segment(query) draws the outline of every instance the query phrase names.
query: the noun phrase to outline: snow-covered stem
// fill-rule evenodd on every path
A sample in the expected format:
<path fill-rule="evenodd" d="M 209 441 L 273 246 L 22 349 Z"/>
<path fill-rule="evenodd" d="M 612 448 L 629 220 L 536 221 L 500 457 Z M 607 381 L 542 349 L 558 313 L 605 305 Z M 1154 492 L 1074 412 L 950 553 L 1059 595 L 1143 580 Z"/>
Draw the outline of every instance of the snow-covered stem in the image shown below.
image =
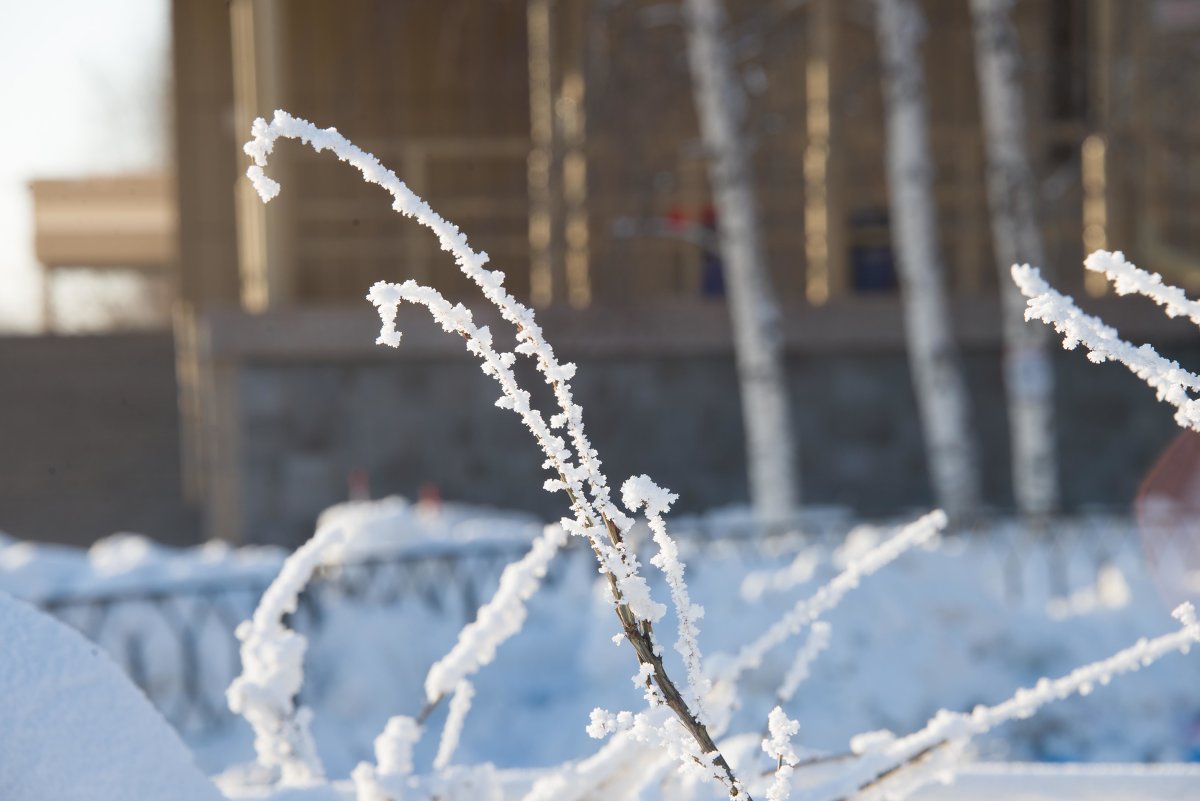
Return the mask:
<path fill-rule="evenodd" d="M 708 158 L 708 173 L 714 201 L 719 245 L 727 280 L 729 305 L 742 403 L 750 493 L 760 524 L 778 528 L 794 520 L 799 478 L 794 454 L 796 445 L 790 419 L 783 343 L 778 306 L 771 286 L 754 187 L 748 137 L 742 129 L 745 101 L 724 29 L 726 18 L 722 0 L 686 0 L 683 8 L 690 71 L 701 136 Z"/>
<path fill-rule="evenodd" d="M 580 462 L 579 467 L 567 461 L 555 466 L 564 468 L 563 483 L 576 494 L 576 505 L 591 516 L 583 524 L 594 526 L 600 523 L 600 516 L 628 528 L 628 522 L 613 505 L 607 491 L 607 483 L 593 449 L 584 434 L 581 409 L 572 401 L 569 383 L 575 368 L 571 363 L 560 363 L 544 338 L 531 310 L 504 289 L 504 273 L 484 268 L 489 260 L 487 253 L 473 251 L 462 231 L 439 215 L 374 156 L 360 149 L 332 128 L 325 129 L 281 111 L 276 111 L 272 121 L 256 120 L 252 130 L 253 138 L 243 148 L 255 161 L 247 173 L 265 202 L 278 195 L 280 185 L 266 176 L 263 170 L 278 138 L 298 139 L 319 152 L 327 149 L 360 171 L 366 181 L 383 187 L 393 198 L 392 209 L 418 222 L 436 235 L 442 248 L 453 256 L 461 271 L 479 287 L 484 297 L 499 309 L 503 318 L 515 326 L 517 341 L 516 354 L 531 357 L 554 391 L 562 413 L 552 421 L 552 427 L 565 426 L 570 434 Z M 380 338 L 381 344 L 398 345 L 400 337 L 385 315 L 385 329 Z M 593 502 L 589 503 L 582 484 L 585 480 L 593 495 Z"/>
<path fill-rule="evenodd" d="M 302 784 L 322 779 L 324 773 L 310 730 L 311 710 L 295 707 L 295 698 L 303 683 L 303 660 L 307 645 L 306 638 L 284 626 L 284 617 L 296 610 L 299 596 L 328 551 L 340 546 L 346 540 L 343 528 L 331 526 L 320 530 L 285 561 L 279 573 L 264 593 L 251 619 L 240 624 L 235 632 L 239 640 L 242 671 L 226 691 L 230 710 L 245 717 L 254 731 L 257 760 L 262 767 L 278 771 L 281 784 Z"/>
<path fill-rule="evenodd" d="M 622 497 L 627 508 L 634 513 L 644 506 L 649 527 L 659 551 L 651 558 L 651 563 L 662 571 L 668 583 L 678 622 L 678 637 L 674 648 L 682 657 L 688 678 L 687 701 L 697 718 L 706 725 L 708 721 L 702 700 L 709 690 L 709 681 L 703 672 L 701 652 L 698 644 L 699 628 L 697 621 L 704 617 L 704 607 L 692 602 L 684 577 L 684 565 L 679 556 L 677 544 L 668 534 L 663 516 L 678 496 L 658 486 L 647 475 L 639 475 L 626 480 L 622 487 Z"/>
<path fill-rule="evenodd" d="M 609 582 L 615 611 L 641 665 L 649 667 L 662 698 L 714 767 L 714 774 L 735 796 L 742 790 L 704 724 L 696 717 L 667 673 L 652 627 L 665 610 L 652 600 L 636 560 L 624 543 L 624 533 L 633 523 L 613 505 L 598 457 L 584 434 L 581 409 L 573 402 L 569 384 L 575 365 L 559 363 L 530 311 L 503 288 L 503 273 L 486 270 L 487 254 L 474 251 L 458 228 L 441 217 L 374 157 L 346 140 L 333 128 L 323 129 L 278 110 L 270 123 L 260 118 L 253 124 L 253 138 L 243 149 L 255 162 L 246 172 L 265 202 L 278 195 L 280 186 L 263 172 L 277 138 L 299 139 L 319 152 L 329 148 L 342 160 L 357 168 L 368 182 L 378 184 L 393 196 L 392 208 L 435 232 L 443 249 L 451 253 L 460 268 L 516 329 L 516 352 L 500 354 L 493 349 L 491 331 L 474 325 L 470 311 L 460 305 L 450 305 L 438 292 L 410 281 L 399 284 L 377 283 L 368 297 L 379 309 L 383 325 L 378 342 L 397 347 L 401 338 L 394 325 L 399 303 L 404 300 L 425 306 L 444 329 L 464 336 L 468 350 L 481 359 L 484 371 L 500 383 L 504 394 L 497 405 L 519 413 L 547 457 L 546 466 L 559 476 L 546 482 L 546 490 L 566 492 L 576 519 L 563 521 L 564 528 L 588 539 Z M 539 412 L 529 404 L 529 394 L 520 388 L 510 368 L 518 354 L 532 358 L 553 392 L 561 410 L 547 425 Z M 576 452 L 550 430 L 565 426 Z"/>
<path fill-rule="evenodd" d="M 896 738 L 887 732 L 876 732 L 860 736 L 852 741 L 852 750 L 861 755 L 852 768 L 834 780 L 837 792 L 819 794 L 826 798 L 848 798 L 900 774 L 897 769 L 932 754 L 946 745 L 964 744 L 970 739 L 1008 721 L 1030 717 L 1046 704 L 1078 694 L 1088 694 L 1098 685 L 1106 685 L 1116 676 L 1137 671 L 1152 664 L 1167 654 L 1178 652 L 1187 653 L 1193 645 L 1200 643 L 1200 626 L 1193 606 L 1186 602 L 1174 610 L 1173 615 L 1181 624 L 1177 630 L 1152 639 L 1142 638 L 1133 645 L 1109 657 L 1078 668 L 1057 679 L 1042 678 L 1031 688 L 1018 689 L 1009 699 L 992 706 L 977 706 L 970 714 L 941 710 L 931 718 L 925 727 L 902 738 Z M 914 775 L 914 769 L 905 770 L 905 789 L 911 792 L 931 779 L 926 765 L 920 769 L 924 775 Z M 888 798 L 903 798 L 894 792 L 895 788 L 889 788 Z M 945 769 L 934 759 L 931 764 Z"/>
<path fill-rule="evenodd" d="M 787 672 L 777 694 L 778 703 L 785 704 L 793 698 L 799 686 L 809 677 L 811 668 L 817 657 L 829 647 L 831 640 L 831 626 L 823 621 L 816 621 L 812 625 L 804 645 L 797 654 Z"/>
<path fill-rule="evenodd" d="M 552 431 L 539 410 L 532 406 L 530 393 L 521 388 L 512 369 L 515 354 L 497 352 L 492 345 L 493 337 L 488 327 L 474 325 L 472 312 L 460 304 L 451 304 L 436 290 L 411 280 L 398 284 L 377 282 L 367 297 L 378 309 L 383 323 L 378 344 L 398 346 L 401 334 L 395 329 L 395 320 L 401 301 L 424 306 L 444 330 L 461 335 L 469 352 L 481 359 L 483 371 L 499 383 L 503 394 L 496 404 L 519 415 L 547 457 L 546 465 L 560 476 L 545 483 L 548 491 L 565 490 L 575 514 L 575 521 L 564 521 L 564 528 L 587 539 L 612 583 L 614 602 L 638 620 L 656 621 L 663 612 L 649 600 L 649 589 L 637 571 L 637 559 L 628 551 L 613 524 L 588 503 L 566 442 Z M 597 520 L 604 520 L 603 530 Z"/>
<path fill-rule="evenodd" d="M 641 789 L 654 773 L 654 767 L 664 761 L 664 754 L 645 747 L 629 730 L 617 733 L 592 755 L 577 762 L 570 762 L 555 771 L 538 779 L 521 801 L 583 801 L 587 799 L 620 798 L 637 798 Z"/>
<path fill-rule="evenodd" d="M 393 716 L 387 723 L 384 729 L 374 741 L 376 765 L 361 761 L 354 769 L 351 776 L 355 789 L 355 798 L 359 801 L 395 801 L 395 796 L 386 785 L 407 779 L 413 772 L 413 748 L 422 735 L 422 728 L 416 720 L 407 716 Z"/>
<path fill-rule="evenodd" d="M 425 680 L 426 705 L 433 705 L 447 693 L 459 687 L 461 683 L 493 660 L 498 646 L 521 630 L 527 615 L 525 604 L 538 589 L 550 562 L 565 542 L 566 533 L 560 525 L 548 526 L 524 557 L 508 565 L 502 573 L 497 590 L 490 601 L 480 607 L 475 619 L 460 630 L 456 643 L 448 653 L 430 667 Z"/>
<path fill-rule="evenodd" d="M 448 767 L 460 740 L 465 718 L 469 711 L 474 694 L 474 686 L 468 681 L 464 679 L 458 682 L 449 706 L 447 718 L 433 763 L 433 768 L 437 771 L 441 771 Z"/>
<path fill-rule="evenodd" d="M 413 773 L 413 748 L 420 738 L 422 728 L 413 718 L 405 716 L 394 716 L 389 720 L 384 729 L 374 742 L 377 766 L 381 774 L 392 776 L 407 776 Z"/>
<path fill-rule="evenodd" d="M 574 364 L 559 362 L 552 347 L 545 339 L 532 311 L 504 289 L 504 273 L 486 268 L 490 256 L 471 248 L 465 235 L 454 225 L 440 216 L 373 155 L 360 149 L 332 128 L 323 129 L 283 111 L 276 111 L 272 121 L 256 120 L 252 129 L 253 139 L 243 148 L 256 162 L 246 171 L 265 203 L 278 194 L 279 185 L 266 176 L 263 170 L 277 138 L 299 139 L 319 152 L 328 149 L 343 161 L 358 169 L 366 181 L 383 187 L 393 198 L 392 209 L 418 222 L 436 235 L 443 250 L 451 254 L 462 272 L 479 287 L 484 298 L 499 309 L 503 318 L 515 327 L 517 340 L 516 353 L 531 358 L 553 391 L 561 412 L 551 420 L 551 428 L 566 427 L 579 460 L 579 466 L 569 465 L 564 480 L 570 487 L 582 489 L 578 482 L 586 482 L 590 495 L 577 491 L 578 501 L 615 529 L 624 530 L 632 524 L 613 504 L 597 453 L 586 437 L 580 408 L 574 401 L 569 381 L 575 370 Z M 384 344 L 398 345 L 399 334 L 393 329 Z"/>
<path fill-rule="evenodd" d="M 799 722 L 789 719 L 780 706 L 775 706 L 768 716 L 768 728 L 769 736 L 762 741 L 762 750 L 777 761 L 777 767 L 773 781 L 767 793 L 767 801 L 787 801 L 790 797 L 792 773 L 799 759 L 790 741 L 799 732 Z"/>
<path fill-rule="evenodd" d="M 1024 299 L 1007 278 L 1008 267 L 1016 262 L 1044 263 L 1044 247 L 1037 211 L 1037 189 L 1026 148 L 1027 131 L 1018 34 L 1010 16 L 1013 0 L 971 0 L 977 73 L 987 159 L 987 183 L 995 260 L 1000 276 L 1004 347 L 1004 376 L 1011 435 L 1012 475 L 1015 500 L 1022 514 L 1045 515 L 1058 510 L 1059 494 L 1055 446 L 1054 375 L 1049 353 L 1047 331 L 1024 323 Z"/>
<path fill-rule="evenodd" d="M 873 574 L 911 548 L 931 541 L 947 524 L 947 515 L 940 510 L 935 510 L 904 527 L 892 537 L 853 560 L 837 576 L 811 596 L 798 602 L 783 616 L 752 642 L 743 647 L 733 659 L 723 667 L 716 678 L 723 682 L 735 682 L 745 672 L 759 666 L 767 653 L 817 620 L 835 607 L 865 577 Z"/>
<path fill-rule="evenodd" d="M 705 778 L 714 777 L 724 782 L 724 769 L 714 763 L 720 752 L 698 750 L 696 741 L 676 717 L 672 716 L 666 706 L 657 703 L 638 713 L 624 711 L 614 714 L 601 709 L 593 710 L 588 731 L 592 736 L 601 737 L 616 733 L 630 737 L 642 745 L 649 746 L 666 753 L 671 759 L 679 761 L 685 769 L 697 771 L 697 775 Z M 730 797 L 745 797 L 745 791 L 739 784 L 725 785 Z"/>
<path fill-rule="evenodd" d="M 1087 256 L 1084 262 L 1085 268 L 1091 271 L 1104 274 L 1113 285 L 1117 295 L 1140 294 L 1162 306 L 1167 317 L 1186 317 L 1194 324 L 1200 326 L 1200 302 L 1189 299 L 1182 289 L 1165 283 L 1160 274 L 1146 272 L 1127 260 L 1123 253 L 1098 250 Z"/>
<path fill-rule="evenodd" d="M 977 510 L 980 492 L 979 467 L 966 385 L 952 328 L 942 261 L 939 253 L 936 208 L 932 182 L 934 166 L 930 151 L 925 83 L 919 44 L 925 26 L 914 0 L 874 0 L 877 30 L 883 65 L 882 73 L 886 116 L 886 157 L 892 236 L 897 250 L 908 352 L 930 474 L 936 499 L 954 520 L 971 517 Z"/>
<path fill-rule="evenodd" d="M 530 406 L 528 393 L 520 388 L 511 369 L 512 360 L 503 357 L 492 349 L 490 330 L 474 326 L 470 311 L 459 305 L 453 306 L 433 289 L 408 281 L 399 285 L 380 282 L 373 287 L 369 297 L 379 308 L 383 322 L 380 343 L 395 345 L 400 337 L 394 326 L 399 301 L 407 301 L 425 306 L 445 330 L 459 333 L 466 341 L 468 349 L 483 360 L 484 371 L 498 380 L 504 392 L 498 405 L 520 414 L 548 456 L 547 464 L 558 469 L 560 479 L 547 481 L 546 489 L 554 490 L 565 488 L 577 515 L 574 521 L 562 520 L 563 528 L 588 538 L 609 581 L 615 608 L 625 634 L 642 666 L 649 666 L 664 703 L 671 708 L 694 738 L 704 754 L 716 754 L 713 763 L 719 771 L 715 775 L 735 796 L 741 788 L 703 723 L 689 706 L 667 673 L 652 627 L 665 612 L 665 608 L 653 601 L 644 579 L 638 572 L 638 561 L 628 551 L 611 517 L 600 515 L 610 536 L 607 541 L 597 534 L 598 528 L 585 522 L 595 519 L 588 516 L 580 488 L 570 480 L 569 452 L 562 441 L 547 430 L 539 412 Z"/>
<path fill-rule="evenodd" d="M 773 569 L 752 571 L 746 575 L 741 584 L 740 591 L 744 601 L 757 602 L 768 592 L 785 592 L 812 579 L 820 562 L 820 548 L 812 547 L 800 551 L 786 567 Z"/>
<path fill-rule="evenodd" d="M 1027 298 L 1026 318 L 1050 324 L 1062 335 L 1064 349 L 1072 350 L 1081 344 L 1089 350 L 1088 359 L 1096 363 L 1115 361 L 1122 363 L 1133 373 L 1154 389 L 1159 400 L 1168 402 L 1176 408 L 1175 421 L 1182 427 L 1200 431 L 1200 402 L 1188 393 L 1200 393 L 1200 377 L 1182 368 L 1177 362 L 1162 357 L 1148 344 L 1137 347 L 1121 339 L 1117 331 L 1100 320 L 1081 311 L 1071 298 L 1056 291 L 1042 279 L 1038 270 L 1028 265 L 1014 265 L 1012 269 L 1013 280 Z"/>

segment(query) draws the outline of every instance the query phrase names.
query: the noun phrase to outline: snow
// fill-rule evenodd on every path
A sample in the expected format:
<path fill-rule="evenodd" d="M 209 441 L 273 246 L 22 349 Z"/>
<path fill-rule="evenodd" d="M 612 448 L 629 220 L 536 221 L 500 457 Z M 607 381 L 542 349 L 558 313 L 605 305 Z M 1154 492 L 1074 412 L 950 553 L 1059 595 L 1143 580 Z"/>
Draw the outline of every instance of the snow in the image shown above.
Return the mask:
<path fill-rule="evenodd" d="M 167 587 L 176 587 L 183 582 L 198 584 L 244 579 L 266 582 L 279 570 L 284 552 L 274 548 L 233 548 L 227 543 L 213 541 L 189 550 L 170 548 L 138 535 L 121 533 L 99 540 L 85 552 L 73 547 L 32 543 L 13 539 L 0 534 L 0 590 L 40 604 L 59 598 L 84 598 L 126 591 L 144 592 Z"/>
<path fill-rule="evenodd" d="M 318 519 L 317 527 L 338 526 L 351 533 L 342 544 L 328 549 L 325 563 L 331 565 L 383 557 L 403 551 L 412 551 L 416 546 L 433 548 L 470 543 L 528 543 L 541 536 L 544 524 L 531 514 L 450 502 L 411 502 L 399 495 L 367 502 L 357 501 L 338 504 L 325 510 Z"/>
<path fill-rule="evenodd" d="M 163 801 L 219 801 L 221 795 L 195 764 L 193 756 L 174 731 L 116 665 L 94 645 L 69 628 L 0 591 L 0 733 L 0 797 L 8 801 Z"/>
<path fill-rule="evenodd" d="M 844 751 L 854 734 L 884 726 L 897 732 L 918 731 L 942 707 L 967 713 L 978 704 L 1001 704 L 1013 690 L 1117 652 L 1144 635 L 1164 631 L 1170 622 L 1127 522 L 1096 520 L 1061 527 L 1052 538 L 1029 537 L 1016 525 L 943 542 L 937 551 L 905 552 L 821 615 L 829 627 L 829 644 L 788 702 L 778 694 L 808 646 L 771 650 L 739 679 L 741 706 L 730 713 L 728 731 L 762 731 L 775 704 L 804 725 L 795 747 L 800 757 Z M 597 751 L 586 730 L 593 708 L 634 709 L 645 701 L 629 681 L 630 653 L 610 643 L 614 628 L 608 590 L 585 551 L 568 550 L 550 564 L 551 581 L 525 603 L 527 621 L 490 663 L 470 678 L 477 691 L 453 760 L 456 764 L 545 769 L 543 798 L 567 798 L 593 780 L 616 797 L 668 769 L 645 744 L 618 734 Z M 416 599 L 384 604 L 376 600 L 330 597 L 324 625 L 310 639 L 305 665 L 308 685 L 321 688 L 304 700 L 313 710 L 312 734 L 328 776 L 348 778 L 357 764 L 376 760 L 375 739 L 391 715 L 417 712 L 426 702 L 424 679 L 430 665 L 453 650 L 463 610 L 452 602 L 437 610 Z M 1194 760 L 1200 751 L 1200 704 L 1194 692 L 1195 656 L 1165 660 L 1108 688 L 1047 707 L 1032 718 L 1008 723 L 981 738 L 977 747 L 986 759 Z M 709 622 L 701 638 L 716 669 L 720 652 L 733 654 L 827 584 L 887 543 L 886 528 L 859 526 L 850 538 L 706 544 L 680 538 L 680 557 L 688 562 L 689 591 L 707 606 Z M 186 735 L 206 771 L 224 771 L 222 789 L 247 798 L 266 791 L 243 764 L 254 757 L 249 730 L 234 721 L 219 731 Z M 50 586 L 69 558 L 65 548 L 26 545 L 27 558 L 16 573 L 25 585 Z M 809 581 L 776 582 L 752 599 L 737 591 L 744 578 L 790 571 L 799 552 L 817 562 Z M 186 578 L 188 558 L 211 572 L 206 549 L 164 550 L 157 556 Z M 436 755 L 436 736 L 412 747 L 413 782 L 426 774 Z M 1019 553 L 1023 591 L 1020 601 L 1006 599 L 1004 563 Z M 394 514 L 394 524 L 436 527 L 435 518 Z M 1059 558 L 1069 583 L 1053 590 L 1046 576 Z M 669 590 L 665 576 L 656 573 L 648 585 L 655 594 Z M 73 555 L 81 576 L 91 570 L 87 552 Z M 1113 558 L 1098 567 L 1093 558 L 1099 541 Z M 447 709 L 427 721 L 431 733 L 445 726 Z M 368 504 L 343 506 L 339 514 L 365 515 Z M 235 548 L 227 557 L 233 575 L 243 567 Z M 37 564 L 47 565 L 46 581 L 33 581 Z M 416 538 L 406 547 L 419 554 L 429 544 Z M 630 759 L 650 772 L 634 778 Z M 477 509 L 476 526 L 487 529 L 485 512 Z M 812 780 L 809 769 L 797 769 L 797 781 Z M 127 550 L 132 564 L 143 564 L 134 548 Z M 552 777 L 570 770 L 562 785 Z M 514 517 L 496 512 L 498 524 Z M 122 569 L 110 559 L 105 571 Z"/>
<path fill-rule="evenodd" d="M 265 586 L 278 574 L 288 552 L 275 546 L 235 546 L 215 540 L 190 548 L 170 548 L 138 534 L 119 533 L 100 539 L 87 549 L 22 541 L 0 533 L 0 590 L 38 604 L 79 600 L 128 592 L 144 593 L 184 586 L 201 587 L 239 582 Z M 322 512 L 317 527 L 336 526 L 352 532 L 346 541 L 327 550 L 321 564 L 332 566 L 418 549 L 439 550 L 468 543 L 528 543 L 540 535 L 544 525 L 530 514 L 457 503 L 414 503 L 397 495 L 370 501 L 340 503 Z"/>

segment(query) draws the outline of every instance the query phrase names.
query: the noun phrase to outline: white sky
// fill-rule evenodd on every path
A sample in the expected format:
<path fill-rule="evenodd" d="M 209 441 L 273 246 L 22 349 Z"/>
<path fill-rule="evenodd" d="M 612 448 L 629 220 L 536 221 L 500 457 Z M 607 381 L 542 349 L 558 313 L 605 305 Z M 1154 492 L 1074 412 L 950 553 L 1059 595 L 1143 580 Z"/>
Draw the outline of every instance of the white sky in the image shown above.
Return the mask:
<path fill-rule="evenodd" d="M 0 0 L 0 331 L 35 330 L 40 326 L 41 288 L 32 248 L 32 225 L 28 181 L 35 178 L 79 176 L 155 168 L 165 164 L 169 80 L 169 0 Z"/>

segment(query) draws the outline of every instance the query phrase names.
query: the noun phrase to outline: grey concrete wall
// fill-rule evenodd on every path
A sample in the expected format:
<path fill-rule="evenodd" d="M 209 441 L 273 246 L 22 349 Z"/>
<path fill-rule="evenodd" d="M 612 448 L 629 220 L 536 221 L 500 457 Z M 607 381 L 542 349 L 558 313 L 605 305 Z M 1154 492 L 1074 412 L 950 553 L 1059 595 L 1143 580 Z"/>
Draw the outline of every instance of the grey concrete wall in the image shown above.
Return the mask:
<path fill-rule="evenodd" d="M 564 512 L 562 498 L 542 492 L 541 456 L 515 416 L 492 406 L 498 390 L 449 339 L 436 333 L 424 348 L 420 329 L 399 352 L 363 347 L 340 349 L 334 326 L 317 326 L 330 350 L 317 356 L 309 343 L 295 341 L 299 328 L 264 322 L 290 348 L 237 355 L 234 390 L 239 532 L 205 532 L 264 542 L 295 543 L 307 536 L 320 509 L 347 497 L 347 473 L 365 468 L 374 494 L 413 494 L 434 483 L 446 498 L 527 509 L 551 518 Z M 0 338 L 0 529 L 21 537 L 82 545 L 119 530 L 138 531 L 168 542 L 192 542 L 202 534 L 197 513 L 188 511 L 181 494 L 179 433 L 173 347 L 166 333 L 113 336 Z M 698 510 L 746 499 L 739 405 L 731 355 L 717 344 L 725 334 L 699 326 L 690 347 L 625 342 L 593 347 L 594 332 L 552 336 L 563 356 L 580 364 L 575 386 L 591 435 L 614 484 L 643 471 L 680 494 L 680 510 Z M 790 364 L 806 501 L 847 505 L 868 514 L 926 507 L 931 501 L 907 366 L 899 344 L 882 335 L 838 349 L 829 343 L 803 346 L 806 336 L 794 339 Z M 1176 432 L 1169 409 L 1119 366 L 1089 364 L 1081 353 L 1059 353 L 1057 360 L 1063 485 L 1068 506 L 1127 507 L 1147 469 Z M 982 337 L 968 347 L 968 369 L 983 444 L 987 500 L 999 509 L 1011 504 L 1004 409 L 997 348 Z M 1169 338 L 1164 352 L 1193 367 L 1200 365 L 1200 342 L 1187 330 Z M 371 321 L 355 322 L 345 339 L 370 344 Z M 614 336 L 627 334 L 633 324 L 609 326 Z"/>
<path fill-rule="evenodd" d="M 397 492 L 412 496 L 426 483 L 437 485 L 446 498 L 532 510 L 549 518 L 565 512 L 563 498 L 542 492 L 542 457 L 514 414 L 493 407 L 498 391 L 470 360 L 448 356 L 325 364 L 247 364 L 239 378 L 244 533 L 251 540 L 292 544 L 310 532 L 316 513 L 346 496 L 347 474 L 355 468 L 367 469 L 375 495 Z M 680 495 L 679 510 L 692 511 L 746 500 L 739 400 L 729 355 L 611 356 L 579 355 L 575 390 L 591 437 L 614 484 L 644 471 Z M 789 365 L 803 472 L 803 495 L 808 503 L 846 505 L 870 515 L 927 507 L 932 503 L 908 369 L 902 352 L 794 354 Z M 1144 472 L 1176 433 L 1170 409 L 1121 367 L 1090 365 L 1080 352 L 1058 354 L 1061 470 L 1067 506 L 1128 507 Z M 987 503 L 1000 510 L 1011 506 L 1006 423 L 998 350 L 979 346 L 966 355 L 982 446 Z M 1200 363 L 1200 349 L 1170 352 L 1185 362 Z"/>
<path fill-rule="evenodd" d="M 179 436 L 172 339 L 168 333 L 65 337 L 0 337 L 0 530 L 22 538 L 83 545 L 116 531 L 135 531 L 169 542 L 192 542 L 198 535 L 197 515 L 187 512 L 181 495 Z"/>

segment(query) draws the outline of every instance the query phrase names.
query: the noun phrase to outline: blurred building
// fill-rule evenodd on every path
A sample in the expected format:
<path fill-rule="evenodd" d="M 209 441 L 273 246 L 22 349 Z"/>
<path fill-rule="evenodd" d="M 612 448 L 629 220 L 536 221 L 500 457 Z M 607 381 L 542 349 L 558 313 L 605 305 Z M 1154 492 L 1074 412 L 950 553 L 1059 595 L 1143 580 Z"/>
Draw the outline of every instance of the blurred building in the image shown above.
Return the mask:
<path fill-rule="evenodd" d="M 170 329 L 172 288 L 170 270 L 176 263 L 177 236 L 174 191 L 166 174 L 155 174 L 36 180 L 30 183 L 34 213 L 34 250 L 42 271 L 43 325 L 47 334 L 64 330 L 58 307 L 61 302 L 60 280 L 64 276 L 119 276 L 126 279 L 107 309 L 102 302 L 90 304 L 94 320 L 79 320 L 77 308 L 67 321 L 68 330 Z"/>
<path fill-rule="evenodd" d="M 187 507 L 182 494 L 175 352 L 171 336 L 177 237 L 174 191 L 168 174 L 152 173 L 32 180 L 34 250 L 42 272 L 44 330 L 37 336 L 0 336 L 0 416 L 4 458 L 0 462 L 0 529 L 19 538 L 83 545 L 118 531 L 139 531 L 179 545 L 198 538 L 197 513 Z"/>
<path fill-rule="evenodd" d="M 443 0 L 436 2 L 277 0 L 174 0 L 177 355 L 188 497 L 205 510 L 208 534 L 241 540 L 295 542 L 323 506 L 346 497 L 348 477 L 366 475 L 375 493 L 439 484 L 447 496 L 557 512 L 556 499 L 540 494 L 539 457 L 516 423 L 490 407 L 495 392 L 467 359 L 412 312 L 401 311 L 410 334 L 397 354 L 374 347 L 374 315 L 362 298 L 373 281 L 417 278 L 466 303 L 476 295 L 428 232 L 393 213 L 382 193 L 336 159 L 281 142 L 269 168 L 284 192 L 265 208 L 242 177 L 250 122 L 279 108 L 342 132 L 379 158 L 490 255 L 514 293 L 533 303 L 558 350 L 581 363 L 578 393 L 615 480 L 645 470 L 681 493 L 684 505 L 702 509 L 743 498 L 741 438 L 729 337 L 678 8 L 649 0 Z M 747 131 L 755 139 L 758 187 L 774 284 L 784 308 L 807 500 L 883 512 L 925 504 L 929 494 L 904 356 L 884 180 L 884 135 L 873 17 L 867 4 L 834 0 L 731 2 L 733 37 L 749 99 Z M 1082 292 L 1084 248 L 1126 249 L 1141 265 L 1191 287 L 1200 282 L 1200 159 L 1196 110 L 1198 6 L 1181 0 L 1020 0 L 1013 11 L 1021 36 L 1034 170 L 1042 179 L 1044 232 L 1059 286 Z M 996 297 L 970 21 L 960 0 L 925 0 L 925 49 L 942 242 L 984 443 L 988 499 L 999 508 L 1009 504 Z M 1173 430 L 1169 414 L 1131 423 L 1098 446 L 1093 427 L 1151 397 L 1119 375 L 1086 373 L 1087 391 L 1069 378 L 1078 361 L 1064 361 L 1062 455 L 1066 497 L 1071 505 L 1128 500 L 1143 466 Z M 1130 335 L 1191 348 L 1195 341 L 1136 305 L 1105 310 Z"/>

